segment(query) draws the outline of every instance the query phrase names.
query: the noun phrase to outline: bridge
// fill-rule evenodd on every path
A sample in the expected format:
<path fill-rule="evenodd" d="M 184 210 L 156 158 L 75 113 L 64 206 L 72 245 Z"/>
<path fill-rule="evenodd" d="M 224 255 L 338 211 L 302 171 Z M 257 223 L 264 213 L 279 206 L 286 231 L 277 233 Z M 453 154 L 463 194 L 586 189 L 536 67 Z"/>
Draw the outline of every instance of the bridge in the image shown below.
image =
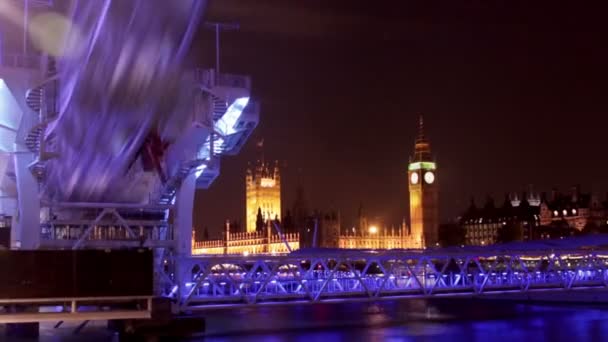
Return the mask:
<path fill-rule="evenodd" d="M 153 300 L 163 299 L 171 304 L 174 313 L 189 314 L 220 308 L 234 308 L 275 305 L 293 305 L 426 298 L 481 298 L 485 297 L 506 298 L 514 294 L 557 293 L 562 298 L 576 296 L 591 289 L 608 293 L 608 236 L 597 235 L 584 237 L 481 247 L 458 247 L 423 250 L 361 250 L 325 249 L 299 250 L 286 255 L 271 255 L 177 256 L 165 258 L 155 270 L 156 277 L 147 279 L 156 286 L 155 295 L 93 296 L 98 292 L 86 292 L 87 296 L 68 296 L 60 297 L 0 298 L 0 323 L 110 319 L 150 319 L 154 310 Z M 110 274 L 106 273 L 95 277 L 94 281 L 101 284 Z M 144 274 L 137 282 L 147 281 Z M 135 262 L 128 267 L 138 267 Z"/>
<path fill-rule="evenodd" d="M 546 243 L 516 244 L 500 248 L 452 248 L 422 251 L 372 251 L 330 250 L 300 251 L 284 256 L 253 256 L 191 257 L 180 260 L 181 264 L 187 267 L 190 277 L 172 294 L 180 304 L 180 310 L 190 312 L 227 307 L 298 304 L 326 302 L 369 301 L 390 299 L 413 298 L 477 296 L 542 291 L 561 292 L 594 288 L 606 288 L 608 284 L 608 249 L 599 245 L 606 242 L 606 237 L 597 238 L 569 239 L 558 244 Z"/>

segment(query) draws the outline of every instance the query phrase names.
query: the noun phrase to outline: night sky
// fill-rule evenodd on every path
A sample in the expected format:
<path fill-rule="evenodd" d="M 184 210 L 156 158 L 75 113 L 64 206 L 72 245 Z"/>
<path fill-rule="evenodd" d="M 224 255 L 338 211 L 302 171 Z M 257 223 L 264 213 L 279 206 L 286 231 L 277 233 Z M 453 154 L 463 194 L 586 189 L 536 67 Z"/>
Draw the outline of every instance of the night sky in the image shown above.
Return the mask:
<path fill-rule="evenodd" d="M 226 218 L 244 220 L 244 176 L 247 163 L 258 158 L 254 141 L 263 137 L 265 159 L 279 159 L 283 165 L 283 208 L 292 207 L 298 181 L 303 185 L 310 208 L 340 210 L 348 225 L 354 218 L 361 202 L 368 217 L 381 216 L 388 224 L 400 222 L 408 213 L 406 166 L 413 150 L 418 112 L 425 114 L 425 127 L 439 168 L 441 220 L 453 218 L 466 208 L 472 195 L 480 205 L 488 194 L 496 196 L 501 203 L 506 191 L 522 191 L 531 183 L 537 191 L 548 191 L 555 186 L 566 192 L 573 184 L 580 184 L 584 190 L 604 194 L 608 189 L 606 147 L 608 56 L 608 36 L 602 7 L 574 2 L 512 1 L 445 1 L 211 0 L 206 20 L 240 22 L 240 31 L 222 33 L 222 71 L 252 75 L 254 98 L 261 103 L 260 125 L 238 156 L 222 158 L 222 173 L 210 189 L 197 193 L 195 224 L 198 230 L 207 225 L 213 235 Z M 210 66 L 214 63 L 213 33 L 201 29 L 194 43 L 192 64 Z"/>

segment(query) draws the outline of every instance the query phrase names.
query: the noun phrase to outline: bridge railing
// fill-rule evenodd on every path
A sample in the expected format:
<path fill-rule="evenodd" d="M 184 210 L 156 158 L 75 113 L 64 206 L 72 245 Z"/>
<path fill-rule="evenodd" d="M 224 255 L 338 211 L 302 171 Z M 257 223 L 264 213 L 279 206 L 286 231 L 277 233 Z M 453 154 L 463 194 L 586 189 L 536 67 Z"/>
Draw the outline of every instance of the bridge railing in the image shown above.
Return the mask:
<path fill-rule="evenodd" d="M 89 320 L 132 319 L 150 319 L 152 312 L 152 296 L 131 296 L 127 297 L 91 297 L 69 298 L 0 299 L 0 324 L 32 322 L 43 322 L 48 321 L 52 322 L 76 320 L 78 321 Z"/>
<path fill-rule="evenodd" d="M 583 286 L 606 286 L 608 282 L 608 256 L 592 252 L 564 252 L 559 254 L 551 252 L 532 254 L 510 253 L 499 255 L 431 255 L 416 253 L 387 253 L 383 254 L 355 253 L 315 256 L 286 256 L 276 257 L 266 256 L 244 257 L 194 257 L 183 260 L 188 270 L 188 277 L 181 285 L 181 302 L 183 310 L 195 310 L 227 305 L 275 304 L 279 302 L 310 302 L 401 297 L 424 297 L 436 295 L 475 295 L 485 293 L 507 291 L 527 291 L 533 289 L 570 289 Z"/>

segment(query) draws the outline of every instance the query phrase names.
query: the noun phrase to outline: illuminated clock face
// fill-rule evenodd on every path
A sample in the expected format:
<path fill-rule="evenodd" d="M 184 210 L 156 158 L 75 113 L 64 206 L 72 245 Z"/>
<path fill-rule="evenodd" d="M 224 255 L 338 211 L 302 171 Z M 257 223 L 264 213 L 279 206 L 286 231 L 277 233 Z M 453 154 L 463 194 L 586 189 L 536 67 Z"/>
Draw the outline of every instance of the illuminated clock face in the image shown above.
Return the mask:
<path fill-rule="evenodd" d="M 410 176 L 411 185 L 412 184 L 418 184 L 419 178 L 419 176 L 417 172 L 412 172 Z"/>
<path fill-rule="evenodd" d="M 433 172 L 431 171 L 427 171 L 424 175 L 424 179 L 427 184 L 432 184 L 434 182 L 435 178 L 435 176 Z"/>

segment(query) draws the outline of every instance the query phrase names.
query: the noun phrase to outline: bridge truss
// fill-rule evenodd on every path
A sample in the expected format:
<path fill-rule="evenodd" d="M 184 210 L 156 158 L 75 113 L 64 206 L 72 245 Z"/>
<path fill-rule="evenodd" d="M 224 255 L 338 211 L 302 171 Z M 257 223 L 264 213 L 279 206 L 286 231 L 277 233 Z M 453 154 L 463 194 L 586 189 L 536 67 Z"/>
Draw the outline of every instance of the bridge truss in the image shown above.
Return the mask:
<path fill-rule="evenodd" d="M 169 294 L 176 297 L 180 304 L 181 310 L 186 312 L 224 307 L 233 307 L 257 305 L 286 304 L 388 299 L 405 297 L 414 298 L 465 296 L 510 292 L 525 292 L 535 290 L 565 291 L 583 288 L 608 286 L 608 253 L 593 252 L 576 250 L 555 252 L 550 251 L 491 253 L 474 253 L 374 252 L 343 252 L 315 255 L 232 257 L 192 257 L 178 261 L 188 268 L 189 276 L 183 284 L 174 284 Z"/>

